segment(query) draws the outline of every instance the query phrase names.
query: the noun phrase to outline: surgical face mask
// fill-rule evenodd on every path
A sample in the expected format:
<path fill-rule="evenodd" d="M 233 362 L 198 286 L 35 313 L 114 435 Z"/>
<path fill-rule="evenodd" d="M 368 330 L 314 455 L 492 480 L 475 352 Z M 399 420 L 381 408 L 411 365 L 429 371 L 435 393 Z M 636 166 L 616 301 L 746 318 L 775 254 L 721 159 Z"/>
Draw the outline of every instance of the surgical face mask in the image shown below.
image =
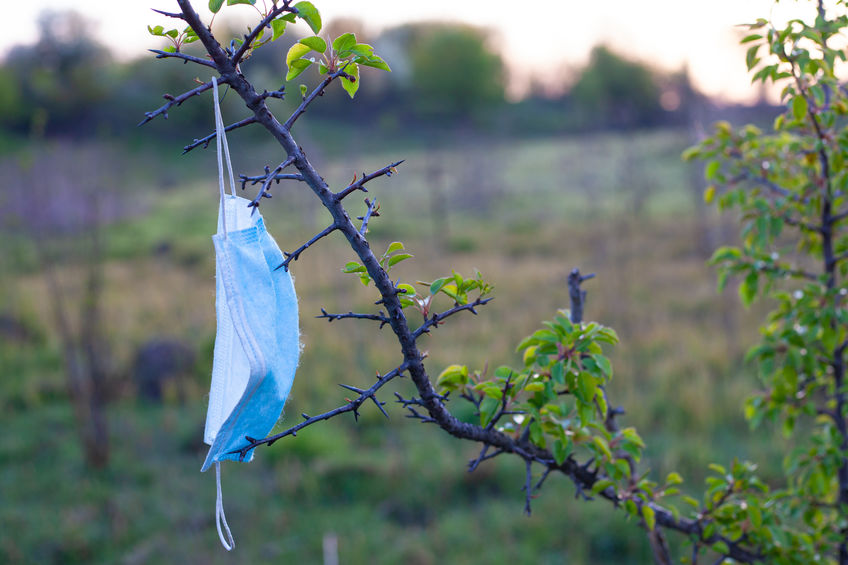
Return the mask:
<path fill-rule="evenodd" d="M 232 168 L 218 100 L 217 83 L 213 77 L 216 123 L 220 198 L 218 229 L 213 238 L 216 255 L 216 312 L 217 330 L 214 351 L 212 377 L 204 439 L 210 448 L 201 470 L 206 472 L 214 463 L 217 477 L 216 523 L 222 544 L 229 550 L 235 546 L 223 512 L 220 478 L 220 460 L 252 461 L 254 451 L 250 449 L 242 459 L 237 451 L 250 445 L 246 437 L 265 438 L 279 419 L 293 382 L 300 352 L 297 299 L 289 271 L 279 267 L 285 258 L 266 228 L 257 208 L 248 207 L 249 201 L 236 196 Z M 225 194 L 222 155 L 226 157 L 232 194 Z"/>

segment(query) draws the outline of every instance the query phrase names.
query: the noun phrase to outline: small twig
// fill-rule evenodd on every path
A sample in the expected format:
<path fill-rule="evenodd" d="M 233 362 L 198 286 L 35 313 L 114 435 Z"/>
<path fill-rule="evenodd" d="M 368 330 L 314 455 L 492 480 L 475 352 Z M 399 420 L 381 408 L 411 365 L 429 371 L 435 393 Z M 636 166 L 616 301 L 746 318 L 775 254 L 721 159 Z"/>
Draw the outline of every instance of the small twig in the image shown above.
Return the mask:
<path fill-rule="evenodd" d="M 168 110 L 174 106 L 179 106 L 188 99 L 212 88 L 212 82 L 210 81 L 199 86 L 180 95 L 175 97 L 167 94 L 163 96 L 168 102 L 156 110 L 144 113 L 145 119 L 140 122 L 137 126 L 142 126 L 159 115 L 163 115 L 166 120 L 168 117 Z"/>
<path fill-rule="evenodd" d="M 552 471 L 552 467 L 546 467 L 541 477 L 534 487 L 534 490 L 538 491 L 542 486 L 549 475 Z"/>
<path fill-rule="evenodd" d="M 265 90 L 262 94 L 259 95 L 263 100 L 269 98 L 275 98 L 283 100 L 285 97 L 285 85 L 282 85 L 278 90 L 272 91 Z"/>
<path fill-rule="evenodd" d="M 406 364 L 403 364 L 384 375 L 378 376 L 376 383 L 367 389 L 361 389 L 347 385 L 339 385 L 344 388 L 355 391 L 359 394 L 357 398 L 350 400 L 345 404 L 317 416 L 309 417 L 303 413 L 304 421 L 280 433 L 260 439 L 246 437 L 248 445 L 240 449 L 228 452 L 230 454 L 238 454 L 241 460 L 253 449 L 263 444 L 271 445 L 278 440 L 289 435 L 296 436 L 297 432 L 320 421 L 328 420 L 339 415 L 352 411 L 357 417 L 359 408 L 366 400 L 371 399 L 378 407 L 383 414 L 387 416 L 382 404 L 375 397 L 376 392 L 383 386 L 398 376 L 406 370 Z"/>
<path fill-rule="evenodd" d="M 430 327 L 436 327 L 447 318 L 457 313 L 464 311 L 468 311 L 475 315 L 477 314 L 476 307 L 485 305 L 492 301 L 495 297 L 479 298 L 470 303 L 455 306 L 445 311 L 439 313 L 435 313 L 429 318 L 418 328 L 412 334 L 413 338 L 416 339 L 425 333 L 429 333 Z"/>
<path fill-rule="evenodd" d="M 582 322 L 584 306 L 585 306 L 586 292 L 581 289 L 580 285 L 585 281 L 595 277 L 595 274 L 581 275 L 578 268 L 574 268 L 568 276 L 568 285 L 571 304 L 571 323 L 578 324 Z"/>
<path fill-rule="evenodd" d="M 270 28 L 272 20 L 284 12 L 290 12 L 297 13 L 297 9 L 289 7 L 291 0 L 284 0 L 282 4 L 272 9 L 249 34 L 245 36 L 244 41 L 238 50 L 234 54 L 232 58 L 232 64 L 237 66 L 260 32 L 266 27 Z"/>
<path fill-rule="evenodd" d="M 182 60 L 186 63 L 190 62 L 218 70 L 216 66 L 212 61 L 200 58 L 177 51 L 171 52 L 155 49 L 149 49 L 148 51 L 155 53 L 157 59 L 172 58 L 177 58 Z"/>
<path fill-rule="evenodd" d="M 152 7 L 152 11 L 168 17 L 184 20 L 185 20 L 185 18 L 183 14 L 179 13 L 172 13 L 153 8 Z"/>
<path fill-rule="evenodd" d="M 266 177 L 263 182 L 262 186 L 257 195 L 247 206 L 255 208 L 251 213 L 252 214 L 258 209 L 261 199 L 264 197 L 270 198 L 271 196 L 267 191 L 270 185 L 275 179 L 276 175 L 286 168 L 288 166 L 293 163 L 294 159 L 295 158 L 289 157 L 281 163 L 272 171 L 266 166 Z"/>
<path fill-rule="evenodd" d="M 306 96 L 298 107 L 291 115 L 283 125 L 284 130 L 289 131 L 299 117 L 305 112 L 308 107 L 318 96 L 322 96 L 326 87 L 335 79 L 341 76 L 348 76 L 342 69 L 326 76 L 322 81 L 310 94 Z"/>
<path fill-rule="evenodd" d="M 337 229 L 339 229 L 337 225 L 334 224 L 329 226 L 314 236 L 308 241 L 292 253 L 284 252 L 285 260 L 274 270 L 282 268 L 288 271 L 288 267 L 291 261 L 295 261 L 299 258 L 300 254 L 316 242 L 322 238 L 325 237 Z"/>
<path fill-rule="evenodd" d="M 216 138 L 217 134 L 216 132 L 212 132 L 212 133 L 200 139 L 196 139 L 190 144 L 183 148 L 183 155 L 201 145 L 206 148 L 212 140 Z M 254 115 L 225 127 L 223 131 L 228 132 L 257 122 L 257 119 Z"/>
<path fill-rule="evenodd" d="M 389 177 L 394 173 L 393 169 L 394 169 L 405 161 L 401 160 L 367 175 L 364 174 L 360 179 L 353 182 L 344 189 L 334 195 L 337 200 L 341 200 L 356 190 L 361 190 L 366 193 L 367 191 L 364 186 L 366 183 L 379 177 L 384 175 Z"/>
<path fill-rule="evenodd" d="M 243 191 L 246 187 L 247 183 L 254 185 L 265 181 L 267 177 L 266 175 L 262 175 L 250 176 L 242 174 L 238 176 L 242 186 Z M 304 179 L 302 175 L 297 173 L 287 173 L 283 174 L 276 174 L 272 180 L 278 184 L 282 180 L 292 180 L 303 181 Z"/>
<path fill-rule="evenodd" d="M 368 223 L 372 217 L 379 216 L 379 213 L 376 211 L 380 208 L 376 199 L 372 201 L 366 198 L 364 203 L 368 206 L 365 215 L 357 218 L 357 219 L 363 220 L 359 231 L 360 235 L 365 236 L 367 232 Z"/>
<path fill-rule="evenodd" d="M 327 318 L 329 323 L 331 321 L 345 319 L 360 319 L 371 320 L 380 322 L 380 330 L 385 325 L 390 323 L 389 318 L 384 315 L 382 311 L 378 314 L 353 313 L 353 312 L 334 314 L 329 313 L 323 308 L 321 308 L 322 315 L 315 317 L 321 319 Z"/>
<path fill-rule="evenodd" d="M 525 485 L 522 490 L 525 490 L 525 506 L 524 511 L 527 516 L 531 516 L 531 501 L 533 489 L 532 488 L 532 460 L 527 459 L 529 460 L 525 460 L 526 472 L 526 476 Z"/>

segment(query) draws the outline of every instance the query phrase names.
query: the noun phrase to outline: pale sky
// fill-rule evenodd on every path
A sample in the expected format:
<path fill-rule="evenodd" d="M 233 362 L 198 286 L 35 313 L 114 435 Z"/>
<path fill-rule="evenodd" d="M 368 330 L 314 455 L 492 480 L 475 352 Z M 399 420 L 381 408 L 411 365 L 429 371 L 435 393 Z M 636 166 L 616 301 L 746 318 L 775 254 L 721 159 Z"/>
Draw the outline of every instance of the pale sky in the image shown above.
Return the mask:
<path fill-rule="evenodd" d="M 750 100 L 756 95 L 746 73 L 743 50 L 736 45 L 743 32 L 734 25 L 765 17 L 779 22 L 813 13 L 811 1 L 785 1 L 776 5 L 770 0 L 519 0 L 453 0 L 449 2 L 426 2 L 418 0 L 313 0 L 325 23 L 339 17 L 355 17 L 365 22 L 368 29 L 374 31 L 409 21 L 454 20 L 482 26 L 492 30 L 519 89 L 532 76 L 540 77 L 542 82 L 562 83 L 565 71 L 584 65 L 592 46 L 604 42 L 621 52 L 662 69 L 675 70 L 687 63 L 697 86 L 706 94 L 732 100 Z M 76 9 L 97 23 L 96 35 L 122 57 L 140 56 L 148 48 L 161 47 L 161 42 L 147 33 L 147 24 L 173 25 L 174 21 L 149 11 L 153 7 L 168 11 L 179 11 L 174 0 L 43 0 L 23 1 L 4 0 L 5 5 L 0 23 L 0 57 L 14 44 L 35 42 L 37 14 L 44 9 Z M 224 7 L 218 18 L 249 17 L 253 9 L 247 6 Z M 195 8 L 208 19 L 207 0 L 194 0 Z"/>

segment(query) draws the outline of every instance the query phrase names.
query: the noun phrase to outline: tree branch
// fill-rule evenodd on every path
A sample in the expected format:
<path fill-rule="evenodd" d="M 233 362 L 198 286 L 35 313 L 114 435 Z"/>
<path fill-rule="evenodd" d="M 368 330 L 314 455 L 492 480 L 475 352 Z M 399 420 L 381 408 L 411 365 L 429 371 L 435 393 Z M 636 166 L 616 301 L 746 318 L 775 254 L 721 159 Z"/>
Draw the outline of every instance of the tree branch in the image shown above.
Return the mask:
<path fill-rule="evenodd" d="M 168 117 L 168 110 L 174 106 L 179 106 L 188 99 L 198 95 L 212 88 L 212 82 L 210 81 L 199 86 L 180 95 L 175 97 L 169 94 L 162 95 L 168 102 L 153 112 L 145 112 L 145 119 L 140 122 L 137 126 L 142 126 L 159 115 L 163 115 L 166 120 Z"/>
<path fill-rule="evenodd" d="M 334 224 L 329 226 L 314 236 L 308 241 L 292 253 L 284 252 L 285 260 L 275 269 L 284 268 L 286 271 L 291 261 L 295 261 L 299 258 L 300 254 L 316 242 L 339 228 L 337 225 Z"/>
<path fill-rule="evenodd" d="M 391 321 L 383 314 L 381 310 L 379 314 L 355 313 L 351 312 L 340 314 L 333 314 L 327 313 L 325 309 L 321 308 L 322 315 L 315 317 L 321 319 L 326 318 L 330 322 L 343 319 L 359 319 L 372 320 L 380 322 L 380 329 Z"/>
<path fill-rule="evenodd" d="M 272 171 L 266 166 L 266 176 L 262 183 L 262 186 L 258 192 L 256 197 L 247 205 L 254 208 L 254 212 L 259 206 L 260 202 L 263 197 L 271 198 L 271 195 L 267 191 L 271 183 L 276 179 L 276 175 L 293 163 L 293 158 L 289 157 L 281 163 Z M 244 181 L 242 185 L 244 188 Z"/>
<path fill-rule="evenodd" d="M 405 161 L 404 160 L 400 160 L 368 175 L 363 174 L 363 175 L 360 179 L 353 182 L 335 195 L 337 200 L 341 200 L 356 190 L 362 190 L 363 192 L 367 192 L 364 185 L 374 179 L 384 175 L 388 177 L 392 176 L 395 168 Z"/>
<path fill-rule="evenodd" d="M 364 237 L 367 233 L 369 220 L 373 217 L 379 216 L 379 206 L 376 198 L 372 201 L 366 198 L 364 203 L 368 206 L 365 215 L 357 218 L 362 221 L 359 231 L 360 235 Z"/>
<path fill-rule="evenodd" d="M 263 29 L 271 27 L 271 21 L 283 13 L 288 12 L 297 13 L 297 9 L 290 7 L 291 0 L 284 0 L 282 4 L 272 9 L 249 34 L 245 36 L 244 41 L 237 51 L 233 55 L 232 59 L 233 65 L 238 65 L 247 51 L 250 49 L 252 44 Z"/>
<path fill-rule="evenodd" d="M 308 95 L 304 98 L 302 102 L 283 125 L 284 130 L 289 131 L 299 117 L 305 112 L 308 107 L 318 96 L 322 96 L 327 86 L 336 78 L 345 74 L 342 69 L 326 76 L 318 86 Z"/>
<path fill-rule="evenodd" d="M 212 132 L 212 133 L 200 139 L 196 139 L 190 144 L 183 148 L 183 154 L 185 154 L 201 145 L 206 148 L 212 140 L 216 138 L 217 132 Z M 252 124 L 257 123 L 257 119 L 254 115 L 229 125 L 224 128 L 224 132 L 228 132 Z"/>
<path fill-rule="evenodd" d="M 488 298 L 478 298 L 473 302 L 461 305 L 457 305 L 448 310 L 439 313 L 435 313 L 429 318 L 417 329 L 412 334 L 414 339 L 418 339 L 423 333 L 429 333 L 431 327 L 436 327 L 447 318 L 457 313 L 464 311 L 468 311 L 477 316 L 476 307 L 486 305 L 495 298 L 491 297 Z"/>
<path fill-rule="evenodd" d="M 353 412 L 355 419 L 359 417 L 359 409 L 363 403 L 370 399 L 387 418 L 388 416 L 383 407 L 384 403 L 379 402 L 375 395 L 377 391 L 384 385 L 400 375 L 406 370 L 404 364 L 383 375 L 377 375 L 377 382 L 367 389 L 362 389 L 348 385 L 339 385 L 344 388 L 359 393 L 355 399 L 349 399 L 346 404 L 313 417 L 303 414 L 304 421 L 280 433 L 260 439 L 246 438 L 248 445 L 240 449 L 228 453 L 233 454 L 239 454 L 242 461 L 249 451 L 263 444 L 271 445 L 278 440 L 290 435 L 295 437 L 299 431 L 318 422 L 330 419 L 348 412 Z"/>
<path fill-rule="evenodd" d="M 157 59 L 172 58 L 177 58 L 182 60 L 186 63 L 190 62 L 215 69 L 216 68 L 213 62 L 190 55 L 178 51 L 172 52 L 154 49 L 149 49 L 148 51 L 155 53 Z"/>

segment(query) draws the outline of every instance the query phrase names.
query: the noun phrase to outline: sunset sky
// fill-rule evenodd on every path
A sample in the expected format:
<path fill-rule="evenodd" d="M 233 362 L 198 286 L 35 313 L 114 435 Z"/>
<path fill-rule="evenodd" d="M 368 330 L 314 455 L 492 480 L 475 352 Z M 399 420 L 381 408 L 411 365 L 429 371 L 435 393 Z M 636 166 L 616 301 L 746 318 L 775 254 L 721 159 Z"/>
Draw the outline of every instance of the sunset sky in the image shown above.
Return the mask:
<path fill-rule="evenodd" d="M 512 90 L 519 93 L 532 76 L 544 83 L 562 84 L 569 71 L 585 63 L 592 46 L 604 42 L 619 51 L 663 69 L 674 70 L 687 63 L 698 88 L 710 95 L 731 100 L 749 100 L 756 94 L 747 77 L 743 53 L 737 44 L 742 32 L 734 25 L 769 16 L 779 23 L 793 17 L 810 16 L 814 4 L 806 0 L 775 3 L 769 0 L 640 0 L 611 0 L 591 2 L 572 0 L 523 0 L 517 3 L 498 0 L 455 0 L 451 2 L 428 2 L 404 0 L 314 0 L 325 22 L 341 17 L 356 17 L 366 22 L 366 27 L 373 31 L 410 21 L 459 21 L 486 27 L 493 32 L 496 45 L 511 68 Z M 151 7 L 177 12 L 176 2 L 168 0 L 37 0 L 32 2 L 6 2 L 0 24 L 0 52 L 6 52 L 13 44 L 34 42 L 38 12 L 46 9 L 76 9 L 95 22 L 97 38 L 112 47 L 120 57 L 142 56 L 145 49 L 160 46 L 158 39 L 148 36 L 146 24 L 171 24 L 168 19 L 150 11 Z M 256 12 L 249 6 L 226 7 L 219 17 L 248 18 Z M 194 5 L 203 15 L 207 15 L 206 0 L 195 0 Z"/>

